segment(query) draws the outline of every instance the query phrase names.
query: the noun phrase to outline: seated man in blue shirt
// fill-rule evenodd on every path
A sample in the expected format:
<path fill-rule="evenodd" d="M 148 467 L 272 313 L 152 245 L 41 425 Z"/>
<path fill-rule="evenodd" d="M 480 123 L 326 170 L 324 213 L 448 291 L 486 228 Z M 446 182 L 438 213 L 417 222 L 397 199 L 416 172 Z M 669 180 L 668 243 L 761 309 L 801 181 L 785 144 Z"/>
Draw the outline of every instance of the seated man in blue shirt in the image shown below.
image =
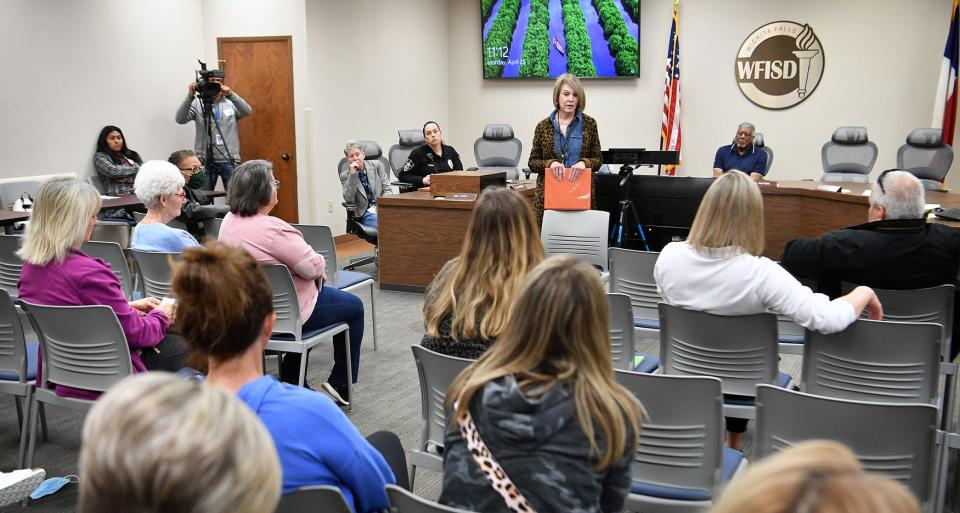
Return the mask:
<path fill-rule="evenodd" d="M 753 143 L 755 128 L 753 124 L 745 122 L 740 124 L 733 144 L 721 146 L 716 152 L 714 164 L 714 177 L 720 176 L 724 172 L 734 169 L 747 173 L 754 181 L 760 181 L 766 173 L 767 155 L 761 148 L 757 148 Z"/>

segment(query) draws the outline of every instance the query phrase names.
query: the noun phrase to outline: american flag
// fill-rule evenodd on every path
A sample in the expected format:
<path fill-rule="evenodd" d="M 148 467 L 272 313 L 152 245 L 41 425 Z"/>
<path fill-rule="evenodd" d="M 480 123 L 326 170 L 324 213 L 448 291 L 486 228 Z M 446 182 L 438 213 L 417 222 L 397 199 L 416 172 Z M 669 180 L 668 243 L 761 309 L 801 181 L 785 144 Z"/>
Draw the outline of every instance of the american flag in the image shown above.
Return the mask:
<path fill-rule="evenodd" d="M 679 36 L 678 30 L 679 18 L 678 12 L 679 8 L 679 0 L 675 0 L 669 42 L 665 78 L 664 105 L 661 132 L 660 149 L 667 151 L 681 151 L 681 138 L 680 115 L 681 106 L 680 87 Z M 665 174 L 670 175 L 676 175 L 676 165 L 666 165 Z"/>
<path fill-rule="evenodd" d="M 935 101 L 932 127 L 942 127 L 942 140 L 944 144 L 953 145 L 956 125 L 956 117 L 958 100 L 957 95 L 958 75 L 958 38 L 960 30 L 960 20 L 958 20 L 958 7 L 960 7 L 960 0 L 954 0 L 948 35 L 941 67 L 941 72 Z"/>

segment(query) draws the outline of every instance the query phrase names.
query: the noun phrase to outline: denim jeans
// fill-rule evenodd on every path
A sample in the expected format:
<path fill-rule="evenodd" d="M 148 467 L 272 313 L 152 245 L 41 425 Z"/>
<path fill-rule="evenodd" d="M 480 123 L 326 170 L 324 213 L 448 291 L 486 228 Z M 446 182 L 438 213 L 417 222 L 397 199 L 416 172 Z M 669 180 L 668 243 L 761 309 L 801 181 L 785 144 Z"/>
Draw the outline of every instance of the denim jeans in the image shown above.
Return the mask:
<path fill-rule="evenodd" d="M 226 190 L 234 168 L 232 164 L 227 162 L 214 162 L 205 165 L 206 173 L 206 179 L 202 187 L 203 190 L 210 191 L 214 190 L 216 186 L 218 176 L 222 178 L 224 190 Z"/>
<path fill-rule="evenodd" d="M 364 310 L 363 303 L 357 296 L 330 286 L 323 286 L 314 309 L 310 316 L 303 326 L 303 332 L 343 322 L 347 323 L 349 327 L 351 355 L 352 380 L 355 384 L 358 378 L 360 351 L 364 328 Z M 334 365 L 328 380 L 332 385 L 347 385 L 347 378 L 345 342 L 345 335 L 341 333 L 334 336 Z M 297 384 L 301 355 L 294 353 L 286 353 L 281 362 L 281 380 L 288 383 Z"/>
<path fill-rule="evenodd" d="M 364 215 L 356 219 L 358 223 L 365 227 L 370 228 L 376 230 L 378 225 L 377 214 L 368 210 Z"/>

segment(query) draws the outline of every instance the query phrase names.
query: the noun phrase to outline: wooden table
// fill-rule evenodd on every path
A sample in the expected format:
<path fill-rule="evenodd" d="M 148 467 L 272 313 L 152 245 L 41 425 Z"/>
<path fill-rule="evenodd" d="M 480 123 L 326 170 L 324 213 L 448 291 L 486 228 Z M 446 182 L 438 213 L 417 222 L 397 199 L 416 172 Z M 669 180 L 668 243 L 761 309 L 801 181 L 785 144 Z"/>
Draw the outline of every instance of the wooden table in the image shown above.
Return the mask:
<path fill-rule="evenodd" d="M 109 209 L 120 208 L 128 206 L 142 205 L 143 203 L 133 194 L 107 199 L 103 199 L 101 209 Z M 8 210 L 0 210 L 0 226 L 10 225 L 17 222 L 28 220 L 30 216 L 30 212 L 23 212 Z M 225 196 L 224 191 L 203 191 L 207 197 L 213 198 Z"/>
<path fill-rule="evenodd" d="M 421 190 L 402 194 L 382 196 L 377 202 L 378 228 L 378 254 L 380 287 L 385 290 L 422 291 L 447 261 L 459 254 L 472 213 L 475 200 L 434 199 L 430 192 Z M 533 181 L 513 184 L 532 204 L 535 187 Z"/>
<path fill-rule="evenodd" d="M 760 186 L 764 201 L 765 250 L 764 256 L 778 261 L 786 244 L 797 237 L 816 237 L 837 229 L 866 223 L 869 206 L 869 197 L 863 195 L 863 191 L 871 189 L 872 184 L 850 183 L 825 183 L 809 181 L 779 181 Z M 926 191 L 926 204 L 940 204 L 944 208 L 960 207 L 960 194 Z M 820 185 L 841 186 L 846 192 L 831 192 L 819 190 Z M 960 223 L 942 220 L 931 215 L 931 221 L 959 227 Z"/>

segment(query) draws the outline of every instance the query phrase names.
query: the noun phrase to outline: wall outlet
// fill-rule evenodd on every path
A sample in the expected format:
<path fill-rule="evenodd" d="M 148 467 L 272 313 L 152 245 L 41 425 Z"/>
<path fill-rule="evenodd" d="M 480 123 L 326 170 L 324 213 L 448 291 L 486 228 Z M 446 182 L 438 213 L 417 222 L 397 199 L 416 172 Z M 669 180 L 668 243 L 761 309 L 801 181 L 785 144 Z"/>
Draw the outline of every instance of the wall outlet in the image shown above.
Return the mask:
<path fill-rule="evenodd" d="M 328 213 L 333 213 L 334 205 L 333 200 L 328 200 Z"/>

